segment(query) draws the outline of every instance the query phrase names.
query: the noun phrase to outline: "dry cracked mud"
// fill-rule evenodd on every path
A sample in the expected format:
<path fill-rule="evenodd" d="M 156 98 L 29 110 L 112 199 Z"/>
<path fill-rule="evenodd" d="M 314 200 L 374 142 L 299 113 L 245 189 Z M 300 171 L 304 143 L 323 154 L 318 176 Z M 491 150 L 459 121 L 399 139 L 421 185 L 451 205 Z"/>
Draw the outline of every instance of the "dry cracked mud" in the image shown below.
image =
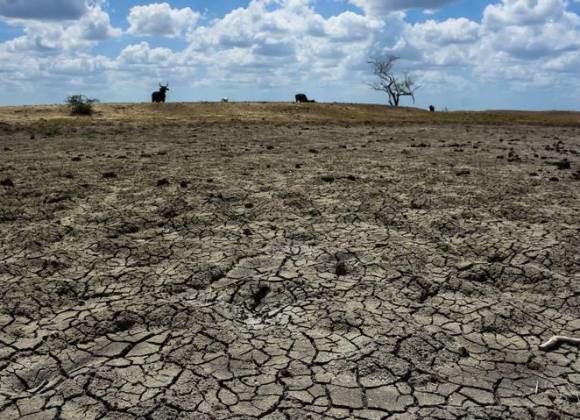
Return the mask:
<path fill-rule="evenodd" d="M 45 132 L 21 128 L 0 132 L 0 419 L 58 419 L 306 419 L 311 418 L 348 419 L 570 419 L 580 417 L 580 349 L 566 344 L 546 353 L 537 347 L 554 334 L 580 336 L 580 157 L 579 127 L 473 126 L 257 125 L 232 124 L 131 127 L 97 124 Z M 571 167 L 558 169 L 564 157 Z"/>

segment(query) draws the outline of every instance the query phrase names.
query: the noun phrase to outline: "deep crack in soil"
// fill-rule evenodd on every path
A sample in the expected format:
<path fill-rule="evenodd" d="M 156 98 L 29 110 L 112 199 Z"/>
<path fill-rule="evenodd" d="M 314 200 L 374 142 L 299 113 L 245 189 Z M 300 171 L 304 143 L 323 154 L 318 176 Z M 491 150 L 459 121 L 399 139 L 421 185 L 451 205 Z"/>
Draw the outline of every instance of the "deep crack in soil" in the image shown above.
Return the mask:
<path fill-rule="evenodd" d="M 537 347 L 553 335 L 580 336 L 580 222 L 579 177 L 580 128 L 453 126 L 425 127 L 278 125 L 229 125 L 144 128 L 95 125 L 47 133 L 18 130 L 0 132 L 0 339 L 0 418 L 73 419 L 282 418 L 441 419 L 570 419 L 580 416 L 580 349 L 566 344 L 546 353 Z"/>

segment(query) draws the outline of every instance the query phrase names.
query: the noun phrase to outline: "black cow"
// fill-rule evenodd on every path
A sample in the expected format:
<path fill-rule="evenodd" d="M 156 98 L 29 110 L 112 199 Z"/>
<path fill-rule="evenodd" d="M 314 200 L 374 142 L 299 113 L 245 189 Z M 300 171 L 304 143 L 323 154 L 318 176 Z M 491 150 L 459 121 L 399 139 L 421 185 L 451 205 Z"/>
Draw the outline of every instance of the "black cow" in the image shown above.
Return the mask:
<path fill-rule="evenodd" d="M 295 95 L 295 99 L 297 103 L 315 103 L 315 101 L 313 100 L 309 100 L 305 94 L 301 93 Z"/>
<path fill-rule="evenodd" d="M 431 105 L 429 107 L 429 111 L 431 112 L 435 112 L 435 106 Z"/>
<path fill-rule="evenodd" d="M 160 88 L 159 91 L 153 92 L 152 97 L 152 102 L 155 103 L 165 103 L 166 99 L 166 92 L 169 91 L 168 84 L 164 86 L 160 84 L 159 83 Z"/>

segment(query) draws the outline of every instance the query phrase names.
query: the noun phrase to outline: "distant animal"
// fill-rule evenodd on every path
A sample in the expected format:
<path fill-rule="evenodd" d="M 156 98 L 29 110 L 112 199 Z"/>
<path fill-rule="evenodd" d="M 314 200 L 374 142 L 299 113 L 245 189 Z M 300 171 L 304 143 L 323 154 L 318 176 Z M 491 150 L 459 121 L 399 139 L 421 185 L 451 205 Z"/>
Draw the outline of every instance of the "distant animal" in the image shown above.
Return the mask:
<path fill-rule="evenodd" d="M 435 106 L 431 105 L 429 107 L 429 111 L 431 112 L 435 112 Z"/>
<path fill-rule="evenodd" d="M 296 103 L 315 103 L 315 101 L 313 100 L 309 100 L 305 94 L 301 93 L 295 95 L 295 99 Z"/>
<path fill-rule="evenodd" d="M 224 103 L 228 103 L 229 101 L 230 100 L 226 97 L 225 97 L 221 99 L 221 102 Z"/>
<path fill-rule="evenodd" d="M 159 84 L 160 87 L 159 91 L 153 92 L 152 97 L 152 102 L 155 103 L 165 103 L 166 99 L 166 92 L 169 91 L 168 85 L 167 83 L 164 87 L 162 84 Z"/>

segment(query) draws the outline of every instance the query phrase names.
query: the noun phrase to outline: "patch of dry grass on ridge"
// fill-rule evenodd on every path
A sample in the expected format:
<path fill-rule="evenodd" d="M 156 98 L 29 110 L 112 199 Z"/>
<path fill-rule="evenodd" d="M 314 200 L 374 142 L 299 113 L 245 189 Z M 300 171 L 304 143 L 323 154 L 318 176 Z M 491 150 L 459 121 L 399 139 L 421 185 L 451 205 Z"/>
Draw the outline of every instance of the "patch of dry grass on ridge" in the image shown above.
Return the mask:
<path fill-rule="evenodd" d="M 154 124 L 228 124 L 232 123 L 265 124 L 280 124 L 299 123 L 322 124 L 334 123 L 345 124 L 391 124 L 395 125 L 418 124 L 447 124 L 522 125 L 561 126 L 580 127 L 580 113 L 568 111 L 533 112 L 529 111 L 505 111 L 499 110 L 475 112 L 471 111 L 441 112 L 432 113 L 416 108 L 401 107 L 397 109 L 380 105 L 335 103 L 329 104 L 304 104 L 265 102 L 213 103 L 208 102 L 194 103 L 140 104 L 100 104 L 95 106 L 96 113 L 92 118 L 70 116 L 65 105 L 51 105 L 8 107 L 0 107 L 0 125 L 18 126 L 46 124 L 53 125 L 86 125 L 95 123 L 102 124 L 136 124 L 141 125 Z"/>

